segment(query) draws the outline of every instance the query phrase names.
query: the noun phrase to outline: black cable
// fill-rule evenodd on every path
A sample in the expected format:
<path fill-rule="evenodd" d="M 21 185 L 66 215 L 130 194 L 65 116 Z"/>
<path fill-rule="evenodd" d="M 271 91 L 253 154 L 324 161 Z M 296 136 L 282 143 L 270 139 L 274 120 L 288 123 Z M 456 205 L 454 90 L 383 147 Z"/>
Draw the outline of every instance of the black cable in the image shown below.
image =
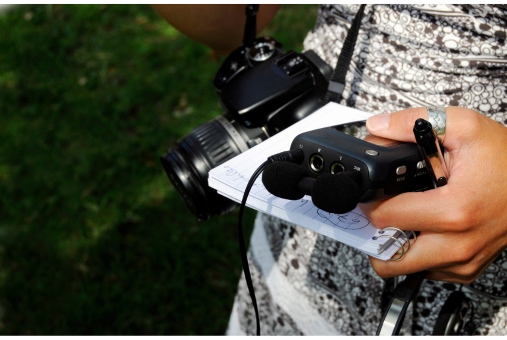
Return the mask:
<path fill-rule="evenodd" d="M 242 219 L 247 198 L 250 191 L 255 181 L 262 172 L 267 166 L 272 163 L 269 161 L 265 161 L 255 172 L 248 182 L 240 207 L 239 218 L 238 231 L 240 247 L 242 263 L 246 281 L 250 296 L 252 300 L 253 305 L 255 312 L 256 320 L 257 324 L 256 329 L 256 335 L 260 335 L 260 322 L 259 313 L 250 272 L 246 252 L 246 248 L 244 240 L 242 224 Z"/>
<path fill-rule="evenodd" d="M 238 232 L 243 269 L 249 293 L 254 307 L 257 325 L 256 328 L 256 335 L 260 335 L 260 320 L 258 308 L 248 263 L 247 255 L 243 232 L 242 219 L 247 199 L 250 191 L 259 175 L 262 173 L 267 166 L 277 161 L 287 161 L 297 163 L 301 163 L 304 158 L 304 153 L 299 149 L 284 152 L 270 156 L 268 159 L 257 168 L 251 177 L 246 187 L 240 207 L 238 227 Z"/>

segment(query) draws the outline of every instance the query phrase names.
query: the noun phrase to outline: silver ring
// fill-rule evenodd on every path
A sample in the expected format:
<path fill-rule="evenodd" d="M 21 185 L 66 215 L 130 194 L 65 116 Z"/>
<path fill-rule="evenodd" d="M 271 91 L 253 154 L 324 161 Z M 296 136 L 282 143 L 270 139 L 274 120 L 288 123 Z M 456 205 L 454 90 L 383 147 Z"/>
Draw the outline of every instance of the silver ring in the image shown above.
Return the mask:
<path fill-rule="evenodd" d="M 407 235 L 404 231 L 398 228 L 394 227 L 387 227 L 383 229 L 380 231 L 389 230 L 395 230 L 400 232 L 404 235 L 407 242 L 408 243 L 406 252 L 404 249 L 404 245 L 396 238 L 390 235 L 383 235 L 377 236 L 378 238 L 383 237 L 389 237 L 398 242 L 402 251 L 402 253 L 397 253 L 392 256 L 399 255 L 399 257 L 395 259 L 388 259 L 391 261 L 397 261 L 401 259 L 404 255 L 406 253 L 409 251 L 411 244 L 410 245 L 410 240 Z M 416 240 L 416 235 L 414 231 L 412 231 L 412 235 L 414 236 L 414 243 Z"/>
<path fill-rule="evenodd" d="M 397 253 L 392 256 L 399 255 L 399 257 L 395 259 L 389 259 L 389 261 L 397 261 L 401 259 L 404 256 L 405 252 L 403 244 L 396 238 L 390 235 L 381 235 L 377 238 L 387 237 L 392 239 L 397 242 L 398 242 L 402 251 L 402 253 L 401 254 Z"/>
<path fill-rule="evenodd" d="M 402 230 L 398 228 L 394 227 L 387 227 L 382 230 L 395 230 L 400 232 L 404 235 L 406 240 L 407 240 L 408 246 L 406 251 L 404 252 L 408 252 L 410 248 L 410 244 L 409 239 L 406 233 Z"/>
<path fill-rule="evenodd" d="M 446 130 L 446 112 L 444 107 L 433 106 L 429 106 L 425 108 L 427 108 L 428 112 L 428 119 L 432 126 L 437 136 L 443 144 L 445 136 Z"/>

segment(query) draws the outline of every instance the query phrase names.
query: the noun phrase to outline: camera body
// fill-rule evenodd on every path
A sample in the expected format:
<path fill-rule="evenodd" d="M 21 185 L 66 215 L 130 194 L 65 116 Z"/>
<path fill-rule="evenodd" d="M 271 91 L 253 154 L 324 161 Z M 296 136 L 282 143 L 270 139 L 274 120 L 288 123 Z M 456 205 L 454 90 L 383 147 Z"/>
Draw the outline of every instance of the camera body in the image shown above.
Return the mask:
<path fill-rule="evenodd" d="M 267 135 L 271 136 L 309 115 L 322 105 L 321 100 L 327 89 L 328 83 L 332 73 L 331 67 L 323 61 L 311 50 L 304 53 L 298 53 L 291 51 L 284 53 L 283 46 L 272 37 L 260 37 L 255 39 L 252 47 L 241 46 L 228 57 L 218 71 L 214 80 L 214 85 L 219 97 L 223 110 L 231 114 L 234 120 L 249 129 L 264 128 Z"/>
<path fill-rule="evenodd" d="M 272 37 L 261 37 L 255 39 L 251 45 L 242 45 L 227 57 L 215 76 L 214 85 L 219 97 L 224 113 L 211 121 L 197 127 L 181 139 L 161 157 L 162 164 L 169 178 L 190 210 L 201 220 L 226 213 L 235 208 L 238 204 L 220 195 L 213 189 L 208 186 L 208 171 L 223 163 L 309 115 L 323 105 L 323 101 L 333 69 L 312 51 L 301 53 L 290 51 L 285 53 L 282 45 Z"/>
<path fill-rule="evenodd" d="M 316 178 L 325 173 L 337 174 L 341 172 L 352 171 L 360 174 L 358 184 L 361 191 L 359 202 L 364 203 L 386 199 L 405 192 L 418 191 L 423 191 L 431 188 L 431 182 L 426 170 L 426 166 L 419 152 L 417 144 L 400 142 L 371 135 L 367 131 L 364 120 L 311 131 L 298 135 L 291 144 L 291 150 L 298 148 L 303 149 L 305 156 L 301 164 L 310 178 Z"/>

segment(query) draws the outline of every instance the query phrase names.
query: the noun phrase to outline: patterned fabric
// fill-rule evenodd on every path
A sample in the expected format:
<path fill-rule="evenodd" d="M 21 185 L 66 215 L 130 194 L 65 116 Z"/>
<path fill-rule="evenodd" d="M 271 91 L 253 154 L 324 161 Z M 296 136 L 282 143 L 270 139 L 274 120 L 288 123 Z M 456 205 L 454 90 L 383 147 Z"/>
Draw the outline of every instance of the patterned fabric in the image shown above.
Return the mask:
<path fill-rule="evenodd" d="M 368 5 L 365 11 L 341 103 L 372 113 L 394 112 L 405 108 L 437 105 L 442 106 L 460 106 L 473 109 L 507 126 L 507 47 L 505 43 L 507 28 L 507 6 L 503 5 Z M 256 220 L 249 253 L 250 266 L 261 315 L 261 334 L 312 335 L 336 334 L 355 335 L 374 335 L 396 279 L 383 280 L 374 273 L 366 255 L 349 247 L 306 229 L 260 213 Z M 507 253 L 504 252 L 475 282 L 462 288 L 471 301 L 473 309 L 464 330 L 464 334 L 507 335 Z M 314 28 L 304 41 L 305 49 L 312 49 L 331 65 L 335 65 L 348 29 L 360 5 L 322 5 Z M 460 286 L 450 283 L 425 280 L 415 303 L 410 305 L 401 334 L 430 335 L 439 311 L 451 292 Z M 227 334 L 255 334 L 255 315 L 243 276 L 240 282 Z"/>

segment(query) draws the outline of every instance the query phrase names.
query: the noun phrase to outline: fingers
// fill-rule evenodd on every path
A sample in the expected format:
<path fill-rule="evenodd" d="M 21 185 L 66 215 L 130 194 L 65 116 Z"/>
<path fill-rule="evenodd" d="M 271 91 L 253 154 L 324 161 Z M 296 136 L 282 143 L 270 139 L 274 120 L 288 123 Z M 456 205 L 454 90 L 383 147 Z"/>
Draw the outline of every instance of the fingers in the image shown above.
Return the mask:
<path fill-rule="evenodd" d="M 476 266 L 469 262 L 461 264 L 454 264 L 445 266 L 424 268 L 420 270 L 428 270 L 430 271 L 426 277 L 428 280 L 452 282 L 466 284 L 475 281 L 494 260 L 494 258 L 489 261 L 479 266 Z M 382 277 L 386 278 L 391 277 L 390 274 L 394 272 L 399 272 L 387 267 L 390 266 L 396 266 L 398 262 L 387 261 L 383 261 L 388 263 L 386 267 L 381 268 L 378 266 L 373 269 L 378 270 L 377 274 Z M 377 259 L 370 258 L 373 267 L 373 259 L 376 261 L 382 261 Z M 410 274 L 408 272 L 406 273 L 399 274 L 396 276 Z M 397 258 L 399 255 L 395 255 Z"/>
<path fill-rule="evenodd" d="M 436 233 L 462 231 L 467 230 L 468 226 L 473 225 L 475 217 L 473 208 L 474 202 L 465 198 L 470 196 L 469 189 L 457 186 L 449 183 L 448 185 L 435 189 L 423 192 L 407 192 L 383 201 L 379 201 L 367 204 L 360 204 L 359 207 L 370 222 L 376 227 L 381 229 L 391 226 L 406 230 L 438 232 Z"/>
<path fill-rule="evenodd" d="M 434 272 L 430 272 L 426 277 L 426 279 L 436 281 L 442 281 L 458 283 L 467 284 L 472 282 L 475 281 L 482 272 L 482 271 L 477 274 L 478 275 L 467 276 L 459 275 L 452 272 L 444 271 L 438 271 Z"/>
<path fill-rule="evenodd" d="M 417 239 L 408 252 L 404 254 L 403 258 L 398 261 L 385 261 L 371 257 L 370 256 L 370 261 L 373 268 L 378 275 L 384 278 L 410 274 L 421 271 L 448 265 L 450 259 L 446 259 L 441 256 L 434 256 L 450 245 L 445 238 L 438 234 L 433 234 L 427 235 L 421 234 Z M 459 262 L 457 258 L 453 260 Z"/>
<path fill-rule="evenodd" d="M 368 131 L 374 135 L 391 139 L 408 142 L 415 142 L 415 139 L 413 129 L 415 121 L 419 118 L 428 119 L 427 108 L 423 107 L 418 108 L 412 108 L 393 113 L 389 113 L 373 116 L 367 120 L 366 125 Z"/>
<path fill-rule="evenodd" d="M 462 235 L 437 234 L 425 233 L 417 237 L 417 241 L 413 242 L 408 252 L 398 261 L 384 261 L 370 257 L 370 261 L 375 272 L 380 276 L 385 278 L 409 274 L 425 270 L 431 271 L 426 278 L 432 280 L 462 283 L 469 283 L 477 279 L 481 274 L 497 257 L 503 250 L 503 248 L 498 250 L 489 243 L 481 244 L 477 242 L 477 237 L 473 236 L 474 242 L 463 242 Z"/>
<path fill-rule="evenodd" d="M 428 119 L 427 108 L 423 107 L 411 108 L 392 113 L 387 113 L 370 117 L 366 123 L 366 127 L 371 134 L 382 137 L 407 142 L 415 142 L 413 131 L 415 121 L 419 118 Z M 474 111 L 459 107 L 448 107 L 446 110 L 446 136 L 444 142 L 444 146 L 454 148 L 454 142 L 464 137 L 471 137 L 470 129 L 476 128 L 485 117 Z"/>
<path fill-rule="evenodd" d="M 451 265 L 434 272 L 430 272 L 426 278 L 431 280 L 442 281 L 446 281 L 466 284 L 475 281 L 486 269 L 503 251 L 503 249 L 501 249 L 496 252 L 488 252 L 489 249 L 482 252 L 472 260 L 460 265 Z M 489 258 L 485 262 L 481 257 Z M 487 255 L 484 253 L 490 253 Z"/>

